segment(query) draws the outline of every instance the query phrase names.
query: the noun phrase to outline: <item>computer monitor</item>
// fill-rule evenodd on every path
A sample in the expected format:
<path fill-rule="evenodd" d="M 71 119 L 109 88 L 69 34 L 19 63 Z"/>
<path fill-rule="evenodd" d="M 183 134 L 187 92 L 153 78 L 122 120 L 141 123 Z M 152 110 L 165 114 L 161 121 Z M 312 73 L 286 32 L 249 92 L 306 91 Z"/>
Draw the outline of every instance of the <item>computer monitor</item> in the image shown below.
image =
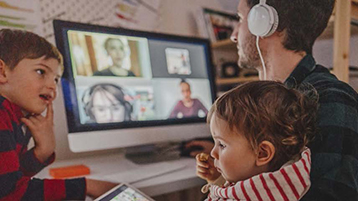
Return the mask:
<path fill-rule="evenodd" d="M 64 72 L 61 80 L 67 119 L 69 147 L 74 152 L 81 152 L 134 146 L 167 141 L 177 141 L 209 136 L 209 129 L 205 122 L 206 115 L 215 98 L 215 92 L 211 54 L 209 41 L 205 39 L 193 38 L 94 25 L 55 20 L 54 24 L 56 45 L 64 57 Z"/>

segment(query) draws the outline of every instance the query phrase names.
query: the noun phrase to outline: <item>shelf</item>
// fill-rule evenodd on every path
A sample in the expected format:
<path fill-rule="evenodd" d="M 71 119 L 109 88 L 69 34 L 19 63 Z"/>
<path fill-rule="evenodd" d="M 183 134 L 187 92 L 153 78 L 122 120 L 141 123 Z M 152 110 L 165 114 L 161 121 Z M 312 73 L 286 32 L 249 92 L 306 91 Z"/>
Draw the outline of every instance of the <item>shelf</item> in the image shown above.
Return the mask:
<path fill-rule="evenodd" d="M 229 48 L 232 49 L 230 48 L 234 49 L 236 48 L 236 44 L 229 39 L 225 39 L 225 40 L 218 41 L 211 44 L 211 47 L 214 49 L 220 49 L 218 48 L 223 49 Z"/>
<path fill-rule="evenodd" d="M 247 82 L 260 80 L 259 79 L 257 76 L 253 76 L 251 77 L 246 77 L 230 78 L 217 78 L 216 80 L 216 84 L 219 85 L 231 84 L 242 83 Z"/>
<path fill-rule="evenodd" d="M 335 11 L 329 20 L 327 28 L 324 31 L 319 37 L 318 40 L 332 39 L 334 36 L 334 31 Z M 352 0 L 352 2 L 351 21 L 354 22 L 358 23 L 358 0 Z M 358 35 L 358 26 L 351 25 L 351 36 Z"/>

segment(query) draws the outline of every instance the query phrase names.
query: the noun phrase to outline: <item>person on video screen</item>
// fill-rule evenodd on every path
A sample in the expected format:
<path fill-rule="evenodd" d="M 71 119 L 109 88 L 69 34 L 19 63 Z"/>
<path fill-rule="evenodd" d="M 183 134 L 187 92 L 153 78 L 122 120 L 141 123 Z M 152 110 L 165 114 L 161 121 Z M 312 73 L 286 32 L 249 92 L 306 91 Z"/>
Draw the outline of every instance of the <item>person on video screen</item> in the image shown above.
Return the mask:
<path fill-rule="evenodd" d="M 130 49 L 125 47 L 127 46 L 123 43 L 123 41 L 117 38 L 108 38 L 104 43 L 104 47 L 107 53 L 111 59 L 112 61 L 112 65 L 107 68 L 103 70 L 97 71 L 92 74 L 95 76 L 119 76 L 124 77 L 128 76 L 131 77 L 135 77 L 135 74 L 131 71 L 124 68 L 124 62 L 126 57 L 129 57 L 130 53 Z"/>
<path fill-rule="evenodd" d="M 191 96 L 191 88 L 189 83 L 184 80 L 182 80 L 180 84 L 180 87 L 182 96 L 182 100 L 179 100 L 170 114 L 169 118 L 173 118 L 194 117 L 205 117 L 208 111 L 204 105 L 203 105 L 199 99 L 193 98 Z"/>
<path fill-rule="evenodd" d="M 90 117 L 90 122 L 103 123 L 122 122 L 131 120 L 132 106 L 129 102 L 125 100 L 125 95 L 122 88 L 118 86 L 111 84 L 102 83 L 94 85 L 86 90 L 83 95 L 82 100 L 84 107 L 85 113 Z"/>

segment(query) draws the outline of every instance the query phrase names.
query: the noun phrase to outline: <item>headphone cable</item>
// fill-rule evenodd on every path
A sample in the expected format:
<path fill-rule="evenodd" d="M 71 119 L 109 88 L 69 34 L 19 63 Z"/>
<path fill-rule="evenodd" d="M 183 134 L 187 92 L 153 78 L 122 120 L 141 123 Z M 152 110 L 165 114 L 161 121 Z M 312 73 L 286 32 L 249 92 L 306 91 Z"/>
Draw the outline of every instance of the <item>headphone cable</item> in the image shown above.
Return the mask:
<path fill-rule="evenodd" d="M 258 35 L 256 38 L 256 46 L 259 54 L 263 69 L 263 77 L 264 79 L 262 80 L 267 80 L 266 73 L 266 67 L 261 51 L 259 45 L 259 41 L 260 37 Z"/>

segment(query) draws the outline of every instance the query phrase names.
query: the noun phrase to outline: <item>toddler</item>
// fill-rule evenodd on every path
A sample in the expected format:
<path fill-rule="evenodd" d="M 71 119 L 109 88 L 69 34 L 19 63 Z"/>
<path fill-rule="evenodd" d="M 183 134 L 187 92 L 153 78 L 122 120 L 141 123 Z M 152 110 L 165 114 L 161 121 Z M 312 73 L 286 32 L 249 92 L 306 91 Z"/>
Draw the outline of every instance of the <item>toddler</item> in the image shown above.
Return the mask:
<path fill-rule="evenodd" d="M 202 192 L 210 191 L 207 200 L 299 200 L 308 190 L 310 186 L 310 151 L 306 146 L 315 133 L 316 122 L 317 100 L 316 92 L 312 89 L 309 94 L 303 94 L 297 90 L 287 88 L 281 83 L 270 81 L 253 81 L 239 86 L 227 92 L 217 99 L 209 112 L 207 120 L 210 124 L 210 128 L 215 144 L 209 157 L 203 153 L 197 155 L 197 176 L 207 180 L 208 184 L 203 187 Z"/>

